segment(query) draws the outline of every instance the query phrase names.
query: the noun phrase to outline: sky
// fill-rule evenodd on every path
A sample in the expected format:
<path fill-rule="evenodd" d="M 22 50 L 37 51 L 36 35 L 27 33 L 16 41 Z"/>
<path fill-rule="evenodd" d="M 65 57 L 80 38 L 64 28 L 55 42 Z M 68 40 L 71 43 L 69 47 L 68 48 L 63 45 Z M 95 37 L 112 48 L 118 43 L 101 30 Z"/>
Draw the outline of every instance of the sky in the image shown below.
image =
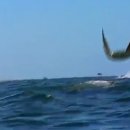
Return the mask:
<path fill-rule="evenodd" d="M 46 77 L 51 78 L 74 77 L 91 76 L 95 76 L 99 71 L 104 75 L 120 75 L 126 73 L 130 70 L 130 59 L 123 61 L 119 61 L 117 62 L 108 60 L 104 53 L 103 48 L 101 32 L 102 28 L 104 29 L 105 35 L 109 42 L 112 50 L 122 49 L 126 48 L 130 40 L 130 7 L 129 9 L 130 1 L 128 0 L 123 1 L 115 0 L 73 0 L 20 0 L 22 1 L 14 0 L 1 0 L 0 3 L 0 80 L 17 79 L 34 79 Z"/>

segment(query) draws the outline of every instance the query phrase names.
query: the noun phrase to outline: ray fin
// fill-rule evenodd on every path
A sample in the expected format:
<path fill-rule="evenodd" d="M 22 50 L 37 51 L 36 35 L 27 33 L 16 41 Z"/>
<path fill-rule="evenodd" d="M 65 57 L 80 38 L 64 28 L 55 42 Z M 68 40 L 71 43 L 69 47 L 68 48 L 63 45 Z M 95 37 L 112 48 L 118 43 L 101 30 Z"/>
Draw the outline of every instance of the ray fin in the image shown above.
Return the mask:
<path fill-rule="evenodd" d="M 108 43 L 105 37 L 103 29 L 102 30 L 102 37 L 104 49 L 105 52 L 108 57 L 111 57 L 111 51 L 109 47 Z"/>
<path fill-rule="evenodd" d="M 127 53 L 129 53 L 130 55 L 130 41 L 127 47 L 126 52 Z"/>

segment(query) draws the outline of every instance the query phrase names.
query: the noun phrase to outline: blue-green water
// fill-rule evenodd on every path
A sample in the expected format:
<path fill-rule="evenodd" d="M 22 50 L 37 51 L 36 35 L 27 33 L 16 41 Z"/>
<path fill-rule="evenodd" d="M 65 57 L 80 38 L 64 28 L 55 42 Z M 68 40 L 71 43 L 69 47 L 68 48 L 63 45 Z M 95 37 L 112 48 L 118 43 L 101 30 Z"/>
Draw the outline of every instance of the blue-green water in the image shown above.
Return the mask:
<path fill-rule="evenodd" d="M 102 78 L 96 77 L 87 77 L 83 78 L 72 78 L 54 79 L 32 80 L 25 80 L 15 81 L 1 82 L 0 85 L 0 130 L 130 130 L 130 79 L 118 79 L 115 77 L 100 77 Z"/>

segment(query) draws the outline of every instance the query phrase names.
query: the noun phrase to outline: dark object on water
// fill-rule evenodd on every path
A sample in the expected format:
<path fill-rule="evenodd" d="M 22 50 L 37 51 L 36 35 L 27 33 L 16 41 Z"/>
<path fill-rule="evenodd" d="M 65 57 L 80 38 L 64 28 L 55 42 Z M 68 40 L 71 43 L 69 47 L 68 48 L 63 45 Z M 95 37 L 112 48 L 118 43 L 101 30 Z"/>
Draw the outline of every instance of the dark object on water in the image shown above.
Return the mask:
<path fill-rule="evenodd" d="M 97 73 L 98 76 L 102 76 L 102 73 Z"/>
<path fill-rule="evenodd" d="M 122 60 L 130 58 L 130 42 L 127 48 L 126 49 L 126 50 L 112 51 L 111 50 L 109 47 L 108 43 L 105 37 L 103 30 L 102 31 L 102 35 L 103 45 L 104 51 L 107 57 L 112 60 Z"/>

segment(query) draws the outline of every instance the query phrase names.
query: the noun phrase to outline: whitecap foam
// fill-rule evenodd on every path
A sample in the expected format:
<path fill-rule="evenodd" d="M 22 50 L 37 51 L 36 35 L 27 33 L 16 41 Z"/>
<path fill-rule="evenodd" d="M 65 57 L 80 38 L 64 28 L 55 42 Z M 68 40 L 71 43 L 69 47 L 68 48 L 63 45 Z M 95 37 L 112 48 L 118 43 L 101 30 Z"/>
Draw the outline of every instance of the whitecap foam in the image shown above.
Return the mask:
<path fill-rule="evenodd" d="M 85 83 L 90 84 L 95 86 L 104 87 L 112 87 L 112 86 L 114 82 L 113 81 L 101 80 L 90 80 L 92 81 L 88 81 Z"/>

